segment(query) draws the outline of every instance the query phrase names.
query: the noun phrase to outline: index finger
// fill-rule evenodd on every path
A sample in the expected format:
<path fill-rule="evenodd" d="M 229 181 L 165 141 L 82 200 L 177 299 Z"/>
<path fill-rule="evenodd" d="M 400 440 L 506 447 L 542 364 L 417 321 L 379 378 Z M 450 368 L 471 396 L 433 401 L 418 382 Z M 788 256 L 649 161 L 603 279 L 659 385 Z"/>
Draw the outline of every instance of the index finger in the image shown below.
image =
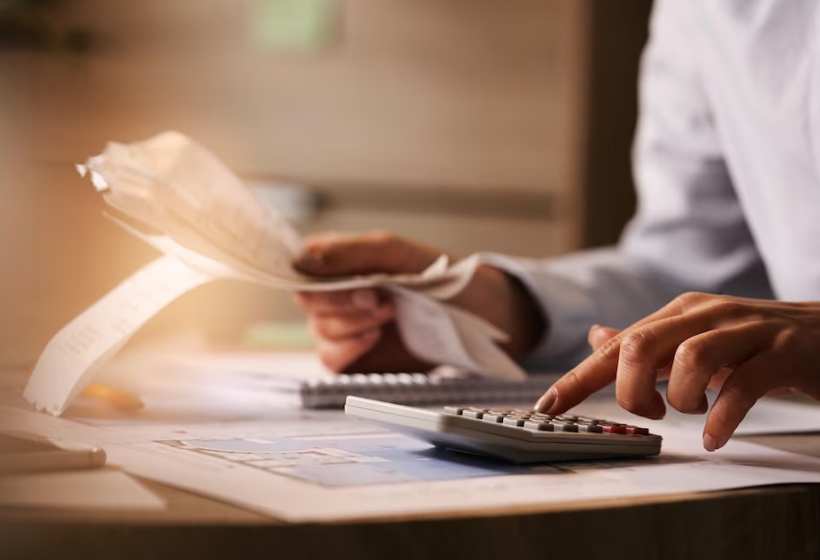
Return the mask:
<path fill-rule="evenodd" d="M 301 272 L 313 276 L 325 278 L 384 273 L 393 274 L 421 272 L 430 265 L 440 256 L 440 252 L 415 242 L 411 242 L 388 232 L 374 232 L 360 235 L 340 234 L 326 234 L 314 236 L 306 240 L 303 253 L 297 257 L 294 263 L 295 268 Z"/>

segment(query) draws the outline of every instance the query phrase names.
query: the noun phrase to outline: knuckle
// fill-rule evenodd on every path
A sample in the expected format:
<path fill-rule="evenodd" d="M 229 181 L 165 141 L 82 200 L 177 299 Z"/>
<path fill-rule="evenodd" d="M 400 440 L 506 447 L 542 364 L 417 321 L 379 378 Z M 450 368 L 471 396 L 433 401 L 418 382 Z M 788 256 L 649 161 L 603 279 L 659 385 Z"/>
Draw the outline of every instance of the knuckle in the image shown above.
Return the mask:
<path fill-rule="evenodd" d="M 320 360 L 324 366 L 332 372 L 341 373 L 347 365 L 343 360 L 339 359 L 339 357 L 335 354 L 325 352 L 319 354 Z"/>
<path fill-rule="evenodd" d="M 321 319 L 311 318 L 309 321 L 309 329 L 312 335 L 316 338 L 321 340 L 329 338 L 325 335 L 326 327 L 326 321 Z"/>
<path fill-rule="evenodd" d="M 675 369 L 680 369 L 683 373 L 697 368 L 702 365 L 708 360 L 709 351 L 709 345 L 703 341 L 698 341 L 688 340 L 680 344 L 675 352 L 674 361 Z"/>
<path fill-rule="evenodd" d="M 390 245 L 394 243 L 398 238 L 396 234 L 388 230 L 378 230 L 369 233 L 364 236 L 367 241 L 379 245 Z"/>
<path fill-rule="evenodd" d="M 573 388 L 577 391 L 586 391 L 586 383 L 582 376 L 575 370 L 571 370 L 555 385 L 560 395 L 563 388 Z"/>
<path fill-rule="evenodd" d="M 743 315 L 746 310 L 743 304 L 733 299 L 727 298 L 720 298 L 712 305 L 710 311 L 722 317 L 727 317 L 734 318 Z"/>
<path fill-rule="evenodd" d="M 331 340 L 338 336 L 338 330 L 335 326 L 333 322 L 326 320 L 323 320 L 314 322 L 314 331 L 316 335 L 320 338 Z"/>
<path fill-rule="evenodd" d="M 598 348 L 597 353 L 601 356 L 607 356 L 618 350 L 622 344 L 622 340 L 615 336 L 610 338 L 605 342 Z"/>
<path fill-rule="evenodd" d="M 745 314 L 745 318 L 750 322 L 755 323 L 760 323 L 771 319 L 765 313 L 758 311 L 751 311 L 747 310 Z"/>
<path fill-rule="evenodd" d="M 802 346 L 801 341 L 802 338 L 797 328 L 790 327 L 780 331 L 775 338 L 773 347 L 776 351 L 788 354 L 797 350 Z"/>
<path fill-rule="evenodd" d="M 296 292 L 294 295 L 294 300 L 298 307 L 306 311 L 307 311 L 310 305 L 310 300 L 309 296 L 305 293 L 301 292 Z"/>
<path fill-rule="evenodd" d="M 593 392 L 583 375 L 580 374 L 574 369 L 568 372 L 557 381 L 553 386 L 553 390 L 557 393 L 559 403 L 573 403 L 581 400 Z"/>
<path fill-rule="evenodd" d="M 346 321 L 333 317 L 322 317 L 310 321 L 310 328 L 315 337 L 321 340 L 335 342 L 347 338 L 346 334 L 347 328 Z"/>
<path fill-rule="evenodd" d="M 355 338 L 358 333 L 363 330 L 372 325 L 336 318 L 327 318 L 317 322 L 316 329 L 321 338 L 334 341 L 340 341 Z"/>
<path fill-rule="evenodd" d="M 653 342 L 653 337 L 650 331 L 642 329 L 633 333 L 627 334 L 621 343 L 621 350 L 624 354 L 626 358 L 634 360 L 641 357 L 649 350 Z"/>
<path fill-rule="evenodd" d="M 689 292 L 682 294 L 673 300 L 673 303 L 684 309 L 690 308 L 701 303 L 710 296 L 700 292 Z"/>

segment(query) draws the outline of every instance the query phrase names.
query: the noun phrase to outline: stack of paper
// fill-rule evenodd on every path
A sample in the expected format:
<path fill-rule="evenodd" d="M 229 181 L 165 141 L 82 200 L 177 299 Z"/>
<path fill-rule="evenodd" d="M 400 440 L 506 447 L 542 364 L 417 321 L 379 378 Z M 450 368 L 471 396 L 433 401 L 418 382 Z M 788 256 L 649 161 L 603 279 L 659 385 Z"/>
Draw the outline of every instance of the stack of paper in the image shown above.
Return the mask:
<path fill-rule="evenodd" d="M 0 405 L 0 429 L 28 431 L 105 448 L 111 465 L 118 465 L 132 474 L 293 522 L 339 521 L 413 515 L 450 514 L 476 514 L 503 510 L 542 509 L 548 505 L 571 504 L 593 501 L 627 499 L 778 484 L 820 483 L 820 459 L 790 454 L 734 439 L 715 454 L 703 450 L 701 430 L 664 428 L 662 455 L 652 459 L 587 461 L 575 463 L 517 465 L 436 449 L 427 443 L 380 429 L 337 412 L 298 412 L 270 409 L 257 419 L 178 419 L 167 424 L 155 419 L 58 418 Z"/>

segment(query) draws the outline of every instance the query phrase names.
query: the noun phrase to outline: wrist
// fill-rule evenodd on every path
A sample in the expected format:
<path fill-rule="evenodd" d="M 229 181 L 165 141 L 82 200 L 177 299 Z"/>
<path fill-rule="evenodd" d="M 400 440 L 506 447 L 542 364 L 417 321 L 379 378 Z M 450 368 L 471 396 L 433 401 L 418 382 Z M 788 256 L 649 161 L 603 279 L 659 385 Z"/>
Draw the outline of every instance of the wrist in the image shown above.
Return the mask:
<path fill-rule="evenodd" d="M 548 324 L 538 304 L 529 291 L 517 278 L 489 265 L 482 265 L 477 268 L 474 278 L 461 294 L 454 299 L 453 303 L 476 314 L 494 325 L 509 335 L 509 340 L 502 347 L 515 359 L 520 359 L 530 353 L 545 334 Z"/>
<path fill-rule="evenodd" d="M 541 306 L 526 286 L 517 278 L 505 272 L 501 272 L 509 286 L 512 323 L 509 346 L 508 350 L 513 358 L 520 359 L 530 354 L 547 333 L 549 324 L 548 319 L 541 310 Z"/>

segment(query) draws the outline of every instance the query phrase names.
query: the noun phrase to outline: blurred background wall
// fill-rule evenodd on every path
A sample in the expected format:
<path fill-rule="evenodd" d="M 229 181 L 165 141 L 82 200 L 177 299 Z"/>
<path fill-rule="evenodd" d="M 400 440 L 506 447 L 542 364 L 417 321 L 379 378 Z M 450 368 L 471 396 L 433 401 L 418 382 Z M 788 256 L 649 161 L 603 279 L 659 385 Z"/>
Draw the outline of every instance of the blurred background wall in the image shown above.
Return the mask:
<path fill-rule="evenodd" d="M 651 1 L 561 0 L 209 0 L 8 0 L 0 10 L 0 365 L 31 365 L 52 333 L 156 254 L 102 218 L 103 202 L 72 166 L 101 151 L 107 141 L 133 142 L 175 128 L 204 143 L 273 203 L 283 205 L 301 231 L 390 229 L 463 256 L 482 249 L 543 258 L 589 246 L 613 243 L 634 206 L 628 156 L 635 117 L 635 82 Z M 233 343 L 253 321 L 300 319 L 289 296 L 241 284 L 222 283 L 205 287 L 181 299 L 148 326 L 145 337 L 192 329 L 219 343 Z"/>

